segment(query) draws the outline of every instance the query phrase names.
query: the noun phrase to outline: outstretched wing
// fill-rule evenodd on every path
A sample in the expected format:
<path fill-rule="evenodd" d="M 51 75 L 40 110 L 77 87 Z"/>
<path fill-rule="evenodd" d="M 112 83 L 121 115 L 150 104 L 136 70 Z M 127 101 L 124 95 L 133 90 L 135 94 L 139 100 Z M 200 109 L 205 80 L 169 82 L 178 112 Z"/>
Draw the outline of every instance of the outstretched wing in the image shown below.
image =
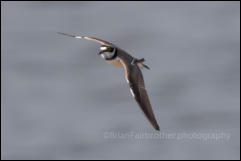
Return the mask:
<path fill-rule="evenodd" d="M 57 33 L 65 36 L 76 38 L 79 39 L 85 39 L 89 40 L 94 41 L 103 45 L 106 45 L 113 46 L 115 45 L 111 43 L 101 39 L 93 37 L 83 36 L 72 35 L 60 32 Z"/>
<path fill-rule="evenodd" d="M 149 98 L 146 90 L 142 73 L 139 67 L 135 64 L 126 65 L 122 60 L 121 63 L 122 61 L 124 68 L 125 66 L 125 73 L 126 79 L 130 87 L 130 90 L 137 103 L 138 103 L 144 113 L 150 122 L 156 130 L 160 130 L 159 126 L 155 118 Z"/>

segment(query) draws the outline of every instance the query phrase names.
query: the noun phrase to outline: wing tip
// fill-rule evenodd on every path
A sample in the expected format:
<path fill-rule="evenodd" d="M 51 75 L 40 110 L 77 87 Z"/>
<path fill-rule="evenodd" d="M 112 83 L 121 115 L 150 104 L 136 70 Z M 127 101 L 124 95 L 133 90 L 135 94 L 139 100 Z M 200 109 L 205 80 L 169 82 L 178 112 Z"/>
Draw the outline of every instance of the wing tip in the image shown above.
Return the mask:
<path fill-rule="evenodd" d="M 155 130 L 160 131 L 160 128 L 158 124 L 154 125 Z"/>
<path fill-rule="evenodd" d="M 60 32 L 56 32 L 59 34 L 70 37 L 80 39 L 84 39 L 94 41 L 99 43 L 103 45 L 114 45 L 109 42 L 96 38 L 95 37 L 83 36 L 72 35 Z"/>
<path fill-rule="evenodd" d="M 77 36 L 64 33 L 60 32 L 56 32 L 59 34 L 70 37 L 80 39 L 85 38 L 85 36 Z"/>

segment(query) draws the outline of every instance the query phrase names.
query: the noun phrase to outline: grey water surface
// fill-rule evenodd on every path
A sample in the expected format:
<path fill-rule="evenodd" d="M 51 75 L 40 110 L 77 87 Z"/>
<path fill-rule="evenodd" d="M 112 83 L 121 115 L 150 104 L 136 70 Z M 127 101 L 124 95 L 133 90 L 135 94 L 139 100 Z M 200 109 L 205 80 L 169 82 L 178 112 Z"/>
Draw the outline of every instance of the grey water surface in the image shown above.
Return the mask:
<path fill-rule="evenodd" d="M 240 2 L 7 2 L 1 1 L 1 54 L 1 74 L 2 78 L 1 101 L 1 159 L 7 159 L 240 159 Z M 149 123 L 130 94 L 128 86 L 124 78 L 124 69 L 112 67 L 97 55 L 99 44 L 90 41 L 74 39 L 56 34 L 62 32 L 71 34 L 93 36 L 112 42 L 138 58 L 146 58 L 146 63 L 152 70 L 143 70 L 147 90 L 158 122 L 160 126 L 160 132 L 156 132 Z"/>

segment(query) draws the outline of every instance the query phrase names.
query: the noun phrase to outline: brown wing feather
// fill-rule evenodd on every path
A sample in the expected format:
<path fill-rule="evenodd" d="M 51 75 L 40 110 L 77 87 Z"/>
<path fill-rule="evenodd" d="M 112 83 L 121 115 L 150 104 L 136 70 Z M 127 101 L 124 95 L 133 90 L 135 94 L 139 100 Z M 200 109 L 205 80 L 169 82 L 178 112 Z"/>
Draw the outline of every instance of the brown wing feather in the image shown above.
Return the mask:
<path fill-rule="evenodd" d="M 94 41 L 103 45 L 106 45 L 115 46 L 115 45 L 111 43 L 101 39 L 93 37 L 84 36 L 80 36 L 68 34 L 60 32 L 56 32 L 59 34 L 70 37 L 81 39 L 83 38 L 89 40 Z"/>
<path fill-rule="evenodd" d="M 136 64 L 130 65 L 126 65 L 122 60 L 121 63 L 122 61 L 124 68 L 125 66 L 126 75 L 127 83 L 128 81 L 131 90 L 133 91 L 134 97 L 137 102 L 148 119 L 153 126 L 156 130 L 160 130 L 159 126 L 155 118 L 149 98 L 147 92 L 145 88 L 144 80 L 140 69 Z"/>
<path fill-rule="evenodd" d="M 113 46 L 115 45 L 111 43 L 101 39 L 93 37 L 84 36 L 82 37 L 88 40 L 94 41 L 104 45 L 108 45 Z"/>

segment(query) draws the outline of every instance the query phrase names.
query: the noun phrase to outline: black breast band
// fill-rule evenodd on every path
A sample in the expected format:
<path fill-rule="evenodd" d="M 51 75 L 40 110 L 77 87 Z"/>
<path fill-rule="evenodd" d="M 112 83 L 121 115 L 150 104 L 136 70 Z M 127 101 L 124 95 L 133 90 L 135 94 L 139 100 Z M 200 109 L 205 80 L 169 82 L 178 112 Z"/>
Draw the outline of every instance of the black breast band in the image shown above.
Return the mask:
<path fill-rule="evenodd" d="M 114 55 L 113 56 L 109 58 L 105 58 L 105 60 L 112 60 L 116 58 L 117 56 L 117 52 L 116 48 L 113 48 Z"/>

